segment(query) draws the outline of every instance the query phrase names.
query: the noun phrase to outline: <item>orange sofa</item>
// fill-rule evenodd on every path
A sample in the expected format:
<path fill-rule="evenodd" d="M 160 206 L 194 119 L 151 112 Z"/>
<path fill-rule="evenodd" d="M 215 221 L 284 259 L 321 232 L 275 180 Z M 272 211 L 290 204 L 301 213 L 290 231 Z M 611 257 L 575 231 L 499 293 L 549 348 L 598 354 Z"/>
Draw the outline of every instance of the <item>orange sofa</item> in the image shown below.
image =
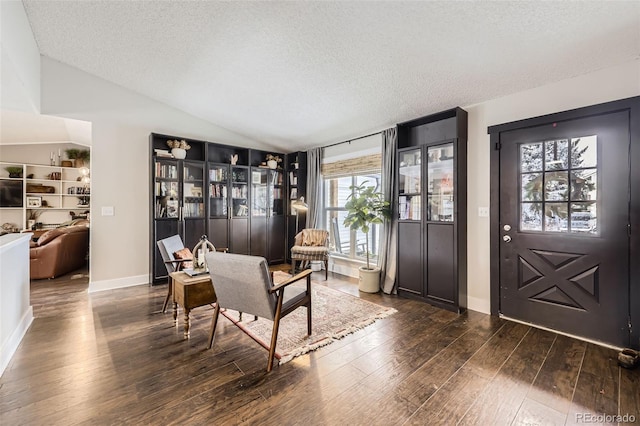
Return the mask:
<path fill-rule="evenodd" d="M 31 279 L 37 279 L 54 278 L 75 270 L 86 264 L 89 246 L 89 228 L 83 225 L 70 226 L 52 229 L 41 235 L 36 242 L 31 242 L 30 255 L 30 271 Z"/>

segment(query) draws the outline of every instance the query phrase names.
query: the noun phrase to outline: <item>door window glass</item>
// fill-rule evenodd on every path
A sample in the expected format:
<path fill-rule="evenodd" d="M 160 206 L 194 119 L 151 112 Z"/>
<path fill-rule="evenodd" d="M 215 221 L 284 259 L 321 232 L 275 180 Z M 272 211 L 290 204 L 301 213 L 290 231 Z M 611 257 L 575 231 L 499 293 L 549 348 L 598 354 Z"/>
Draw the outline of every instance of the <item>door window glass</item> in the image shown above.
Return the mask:
<path fill-rule="evenodd" d="M 598 231 L 596 211 L 598 198 L 597 193 L 598 162 L 597 157 L 597 135 L 583 137 L 519 144 L 520 191 L 520 230 L 525 231 L 578 233 L 597 235 Z"/>

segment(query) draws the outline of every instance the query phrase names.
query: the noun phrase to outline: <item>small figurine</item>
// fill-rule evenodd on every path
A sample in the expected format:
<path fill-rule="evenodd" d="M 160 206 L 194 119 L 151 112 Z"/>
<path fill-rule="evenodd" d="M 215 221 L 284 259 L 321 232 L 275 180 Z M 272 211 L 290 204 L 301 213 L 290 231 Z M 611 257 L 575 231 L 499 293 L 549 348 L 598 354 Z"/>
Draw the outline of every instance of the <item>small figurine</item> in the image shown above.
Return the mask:
<path fill-rule="evenodd" d="M 235 155 L 231 155 L 230 158 L 231 165 L 236 165 L 238 160 L 238 154 L 233 154 Z"/>

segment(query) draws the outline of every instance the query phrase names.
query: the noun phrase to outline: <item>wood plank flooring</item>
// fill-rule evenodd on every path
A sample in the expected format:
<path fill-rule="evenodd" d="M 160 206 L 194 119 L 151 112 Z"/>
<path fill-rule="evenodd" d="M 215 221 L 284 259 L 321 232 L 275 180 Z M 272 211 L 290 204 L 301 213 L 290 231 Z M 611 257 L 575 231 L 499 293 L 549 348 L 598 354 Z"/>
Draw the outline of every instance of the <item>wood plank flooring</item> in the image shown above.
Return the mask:
<path fill-rule="evenodd" d="M 579 424 L 598 415 L 631 415 L 640 424 L 640 371 L 618 368 L 614 351 L 577 340 L 475 312 L 458 315 L 414 301 L 381 294 L 359 294 L 355 280 L 334 275 L 324 282 L 324 273 L 314 273 L 314 285 L 324 285 L 399 310 L 395 314 L 341 340 L 265 373 L 267 352 L 229 322 L 221 319 L 213 349 L 205 350 L 213 308 L 205 307 L 192 310 L 192 336 L 184 341 L 180 314 L 175 327 L 171 313 L 160 313 L 167 286 L 140 286 L 88 295 L 86 278 L 76 273 L 54 280 L 34 281 L 30 290 L 35 319 L 0 381 L 0 425 L 178 424 L 253 425 L 530 425 Z M 616 424 L 615 418 L 597 419 L 597 423 Z"/>

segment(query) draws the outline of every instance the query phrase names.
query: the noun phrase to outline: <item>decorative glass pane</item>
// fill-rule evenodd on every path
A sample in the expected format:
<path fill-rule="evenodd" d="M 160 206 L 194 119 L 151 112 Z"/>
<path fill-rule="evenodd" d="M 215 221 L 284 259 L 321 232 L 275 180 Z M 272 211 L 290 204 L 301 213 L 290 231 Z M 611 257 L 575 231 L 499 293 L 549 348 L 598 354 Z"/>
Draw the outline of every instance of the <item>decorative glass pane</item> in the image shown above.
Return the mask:
<path fill-rule="evenodd" d="M 545 169 L 548 170 L 568 169 L 568 140 L 564 140 L 548 141 L 544 142 L 545 150 Z"/>
<path fill-rule="evenodd" d="M 252 186 L 251 191 L 251 196 L 252 202 L 251 206 L 252 216 L 266 216 L 267 214 L 268 203 L 267 180 L 267 173 L 263 170 L 257 171 L 251 170 L 251 182 Z"/>
<path fill-rule="evenodd" d="M 421 220 L 421 196 L 417 196 L 400 196 L 399 199 L 399 209 L 398 207 L 399 214 L 398 218 L 402 220 Z"/>
<path fill-rule="evenodd" d="M 542 201 L 542 173 L 528 173 L 522 175 L 521 184 L 521 201 Z"/>
<path fill-rule="evenodd" d="M 594 169 L 586 169 L 574 171 L 571 174 L 571 201 L 595 201 L 597 198 L 597 169 L 593 168 Z"/>
<path fill-rule="evenodd" d="M 542 142 L 533 143 L 525 144 L 520 145 L 520 164 L 521 172 L 527 172 L 542 171 L 543 159 L 542 150 L 543 146 Z"/>
<path fill-rule="evenodd" d="M 453 144 L 446 144 L 428 148 L 427 152 L 428 158 L 428 177 L 427 175 L 428 195 L 427 220 L 434 221 L 454 221 L 454 168 L 453 161 L 454 149 Z"/>
<path fill-rule="evenodd" d="M 542 203 L 521 203 L 521 210 L 520 229 L 524 231 L 542 231 Z"/>
<path fill-rule="evenodd" d="M 411 194 L 420 193 L 421 189 L 420 187 L 421 175 L 421 150 L 417 149 L 401 153 L 400 157 L 399 178 L 399 194 Z"/>
<path fill-rule="evenodd" d="M 578 138 L 573 138 L 571 141 L 571 164 L 572 168 L 576 168 L 597 167 L 597 136 L 595 135 Z"/>
<path fill-rule="evenodd" d="M 571 232 L 576 233 L 582 233 L 597 234 L 597 228 L 596 203 L 571 203 L 571 216 L 570 220 Z"/>
<path fill-rule="evenodd" d="M 545 201 L 557 201 L 568 200 L 568 172 L 545 172 Z"/>
<path fill-rule="evenodd" d="M 550 232 L 567 232 L 567 203 L 546 203 L 545 208 L 545 231 Z"/>

